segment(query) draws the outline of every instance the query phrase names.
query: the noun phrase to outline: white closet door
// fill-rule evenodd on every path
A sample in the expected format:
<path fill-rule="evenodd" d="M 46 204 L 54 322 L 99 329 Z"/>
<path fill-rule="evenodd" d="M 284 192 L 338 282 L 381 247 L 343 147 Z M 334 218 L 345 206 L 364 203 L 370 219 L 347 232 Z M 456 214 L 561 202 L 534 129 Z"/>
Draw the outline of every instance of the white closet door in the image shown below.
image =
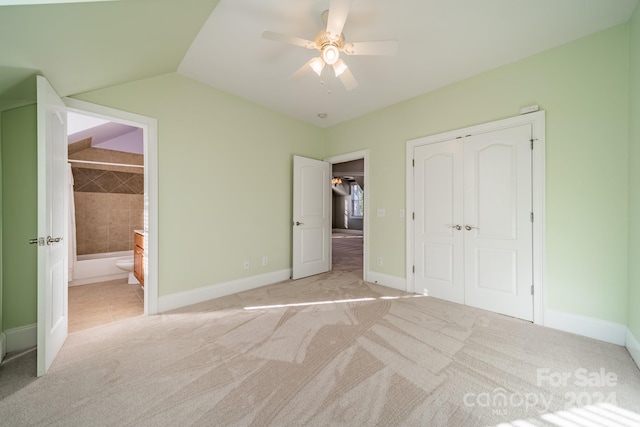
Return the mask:
<path fill-rule="evenodd" d="M 464 147 L 464 228 L 465 304 L 527 320 L 533 320 L 532 274 L 532 224 L 531 219 L 532 203 L 531 164 L 531 127 L 529 124 L 465 138 Z"/>
<path fill-rule="evenodd" d="M 463 246 L 462 216 L 463 200 L 463 160 L 462 145 L 458 139 L 445 142 L 416 147 L 414 154 L 415 163 L 414 170 L 415 232 L 415 292 L 459 303 L 464 303 Z"/>

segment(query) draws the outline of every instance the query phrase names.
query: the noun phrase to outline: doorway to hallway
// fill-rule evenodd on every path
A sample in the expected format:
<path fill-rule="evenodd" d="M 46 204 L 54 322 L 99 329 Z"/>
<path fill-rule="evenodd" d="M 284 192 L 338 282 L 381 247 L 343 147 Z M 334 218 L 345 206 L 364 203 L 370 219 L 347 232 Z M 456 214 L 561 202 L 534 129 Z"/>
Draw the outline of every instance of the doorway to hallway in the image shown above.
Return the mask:
<path fill-rule="evenodd" d="M 366 202 L 368 189 L 366 168 L 367 169 L 367 150 L 324 159 L 332 164 L 332 229 L 331 248 L 332 270 L 355 271 L 360 271 L 359 276 L 366 281 L 368 248 L 367 241 L 367 214 L 368 206 Z"/>

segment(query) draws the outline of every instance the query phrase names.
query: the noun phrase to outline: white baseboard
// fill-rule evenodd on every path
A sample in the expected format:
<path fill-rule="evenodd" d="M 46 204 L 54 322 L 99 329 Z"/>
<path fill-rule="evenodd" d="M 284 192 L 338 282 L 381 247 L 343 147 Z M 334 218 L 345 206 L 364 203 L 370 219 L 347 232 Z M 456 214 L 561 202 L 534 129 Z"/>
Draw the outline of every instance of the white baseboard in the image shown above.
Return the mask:
<path fill-rule="evenodd" d="M 406 284 L 406 279 L 400 277 L 388 275 L 372 271 L 367 271 L 366 278 L 367 282 L 373 283 L 392 288 L 403 291 L 407 291 Z"/>
<path fill-rule="evenodd" d="M 249 290 L 283 281 L 289 280 L 291 276 L 291 269 L 286 269 L 278 271 L 236 280 L 228 282 L 215 284 L 184 292 L 159 297 L 158 304 L 158 308 L 159 312 L 164 312 L 175 309 L 240 292 Z"/>
<path fill-rule="evenodd" d="M 37 323 L 7 330 L 4 333 L 6 337 L 6 353 L 20 351 L 34 347 L 37 345 Z"/>
<path fill-rule="evenodd" d="M 637 338 L 633 335 L 631 331 L 627 327 L 626 336 L 626 347 L 630 354 L 632 358 L 640 370 L 640 343 Z"/>
<path fill-rule="evenodd" d="M 551 310 L 546 310 L 544 317 L 544 326 L 584 336 L 606 342 L 623 346 L 625 346 L 627 329 L 626 325 L 594 318 L 568 313 Z"/>
<path fill-rule="evenodd" d="M 0 332 L 0 364 L 4 359 L 5 354 L 6 356 L 6 336 L 4 332 Z"/>

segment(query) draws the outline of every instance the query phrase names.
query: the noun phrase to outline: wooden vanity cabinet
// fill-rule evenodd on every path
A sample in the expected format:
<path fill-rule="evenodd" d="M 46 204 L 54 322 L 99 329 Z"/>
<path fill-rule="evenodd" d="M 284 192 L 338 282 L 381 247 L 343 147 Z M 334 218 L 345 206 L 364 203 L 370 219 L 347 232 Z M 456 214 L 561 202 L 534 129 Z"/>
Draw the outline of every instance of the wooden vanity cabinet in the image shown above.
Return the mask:
<path fill-rule="evenodd" d="M 134 233 L 134 275 L 139 282 L 144 288 L 144 235 L 138 233 Z"/>

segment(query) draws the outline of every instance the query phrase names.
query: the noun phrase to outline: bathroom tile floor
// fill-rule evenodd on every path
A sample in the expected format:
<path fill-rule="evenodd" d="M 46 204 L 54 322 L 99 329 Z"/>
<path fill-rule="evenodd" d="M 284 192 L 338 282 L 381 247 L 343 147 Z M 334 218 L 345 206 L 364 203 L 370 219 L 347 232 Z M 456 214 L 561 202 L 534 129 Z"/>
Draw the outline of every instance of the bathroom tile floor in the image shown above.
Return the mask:
<path fill-rule="evenodd" d="M 144 291 L 140 285 L 127 285 L 127 279 L 114 280 L 78 286 L 69 287 L 69 333 L 141 315 L 144 313 Z"/>

